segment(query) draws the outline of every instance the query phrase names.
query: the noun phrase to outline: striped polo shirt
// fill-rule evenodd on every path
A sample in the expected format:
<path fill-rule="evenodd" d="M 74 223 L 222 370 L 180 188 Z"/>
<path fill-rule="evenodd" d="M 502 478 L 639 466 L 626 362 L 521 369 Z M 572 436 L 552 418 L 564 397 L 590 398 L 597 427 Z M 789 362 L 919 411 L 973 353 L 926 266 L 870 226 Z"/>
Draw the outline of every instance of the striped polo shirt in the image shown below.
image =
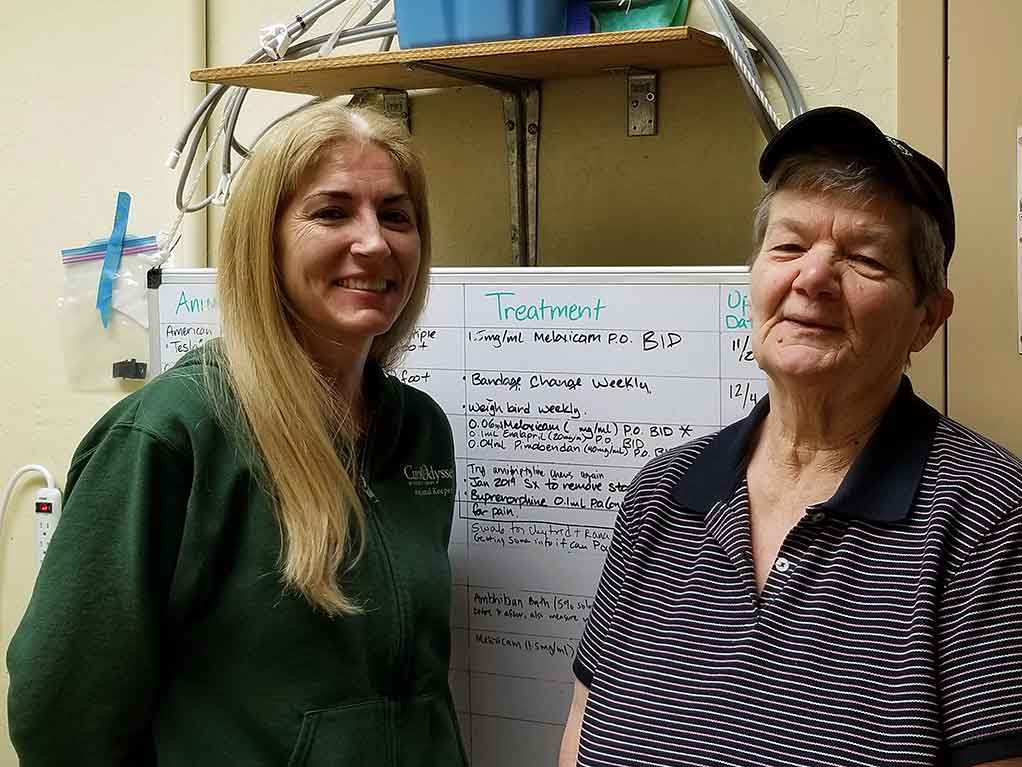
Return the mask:
<path fill-rule="evenodd" d="M 1022 463 L 1006 450 L 936 412 L 914 394 L 906 377 L 890 408 L 830 501 L 810 507 L 786 537 L 761 594 L 755 587 L 745 466 L 749 444 L 770 406 L 766 399 L 745 419 L 712 436 L 683 445 L 649 463 L 633 481 L 621 509 L 595 603 L 574 663 L 575 676 L 590 689 L 580 740 L 578 765 L 722 767 L 909 765 L 970 765 L 1022 755 Z"/>

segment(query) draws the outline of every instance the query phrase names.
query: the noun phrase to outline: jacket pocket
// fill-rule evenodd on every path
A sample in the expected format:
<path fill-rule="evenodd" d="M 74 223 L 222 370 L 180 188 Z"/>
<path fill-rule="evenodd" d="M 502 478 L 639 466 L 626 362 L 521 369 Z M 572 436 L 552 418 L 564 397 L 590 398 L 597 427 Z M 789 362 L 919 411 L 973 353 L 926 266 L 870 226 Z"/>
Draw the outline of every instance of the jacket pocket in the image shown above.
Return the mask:
<path fill-rule="evenodd" d="M 403 767 L 463 767 L 467 762 L 460 736 L 452 699 L 448 693 L 428 693 L 418 695 L 399 704 L 396 718 L 399 735 L 396 746 L 399 754 L 398 763 Z"/>
<path fill-rule="evenodd" d="M 288 763 L 288 767 L 374 767 L 391 767 L 395 764 L 391 720 L 391 707 L 385 699 L 379 699 L 366 702 L 310 711 L 305 713 L 295 745 Z"/>

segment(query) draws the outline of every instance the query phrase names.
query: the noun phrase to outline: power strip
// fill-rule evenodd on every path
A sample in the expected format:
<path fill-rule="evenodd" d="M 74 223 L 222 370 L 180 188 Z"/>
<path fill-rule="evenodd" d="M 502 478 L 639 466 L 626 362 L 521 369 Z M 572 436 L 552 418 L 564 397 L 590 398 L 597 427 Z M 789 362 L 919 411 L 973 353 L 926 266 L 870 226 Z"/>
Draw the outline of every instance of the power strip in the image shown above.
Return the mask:
<path fill-rule="evenodd" d="M 38 564 L 41 566 L 50 542 L 59 522 L 62 505 L 62 496 L 60 490 L 55 488 L 45 488 L 38 491 L 35 501 L 35 508 L 37 523 L 37 538 Z"/>

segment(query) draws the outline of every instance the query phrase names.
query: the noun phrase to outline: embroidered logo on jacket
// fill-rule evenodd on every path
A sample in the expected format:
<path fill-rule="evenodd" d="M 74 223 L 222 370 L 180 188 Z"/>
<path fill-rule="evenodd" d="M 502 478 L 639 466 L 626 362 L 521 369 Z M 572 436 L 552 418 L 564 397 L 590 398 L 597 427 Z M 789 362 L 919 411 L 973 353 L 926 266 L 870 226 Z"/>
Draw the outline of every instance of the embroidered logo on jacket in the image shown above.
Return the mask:
<path fill-rule="evenodd" d="M 455 471 L 453 467 L 437 467 L 426 464 L 404 466 L 403 473 L 415 495 L 421 496 L 434 495 L 450 495 L 454 492 L 453 483 L 455 476 Z"/>

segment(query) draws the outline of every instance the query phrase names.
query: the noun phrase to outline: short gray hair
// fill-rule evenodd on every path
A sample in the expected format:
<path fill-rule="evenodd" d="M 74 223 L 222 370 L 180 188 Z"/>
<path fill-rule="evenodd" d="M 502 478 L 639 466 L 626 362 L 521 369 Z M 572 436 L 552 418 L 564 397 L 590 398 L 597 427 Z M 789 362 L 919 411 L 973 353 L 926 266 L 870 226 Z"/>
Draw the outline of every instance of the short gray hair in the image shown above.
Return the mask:
<path fill-rule="evenodd" d="M 753 238 L 755 246 L 748 262 L 754 261 L 763 243 L 769 221 L 772 201 L 782 188 L 848 198 L 865 205 L 877 196 L 886 193 L 905 199 L 904 195 L 887 180 L 882 170 L 861 160 L 851 159 L 822 150 L 796 154 L 786 158 L 779 164 L 754 212 Z M 921 303 L 943 291 L 947 285 L 944 257 L 945 245 L 936 221 L 930 214 L 910 201 L 904 200 L 910 209 L 908 246 L 912 260 L 917 292 L 917 303 Z"/>

